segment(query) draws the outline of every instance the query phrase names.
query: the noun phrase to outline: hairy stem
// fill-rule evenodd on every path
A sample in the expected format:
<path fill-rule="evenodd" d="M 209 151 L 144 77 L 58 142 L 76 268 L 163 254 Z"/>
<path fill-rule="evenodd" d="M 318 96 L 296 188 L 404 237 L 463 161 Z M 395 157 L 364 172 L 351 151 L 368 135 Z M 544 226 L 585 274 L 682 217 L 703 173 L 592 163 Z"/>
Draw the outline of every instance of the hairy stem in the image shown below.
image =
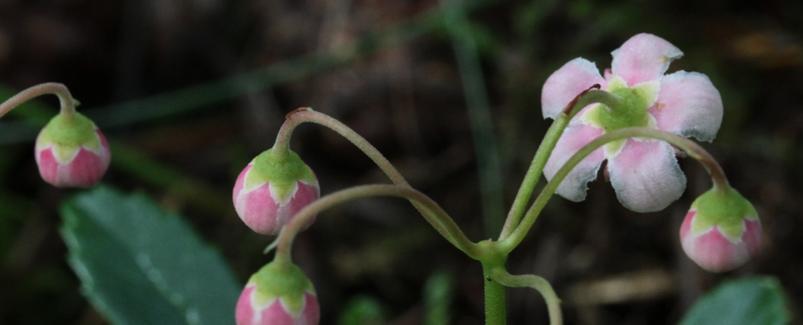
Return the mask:
<path fill-rule="evenodd" d="M 507 237 L 518 225 L 523 215 L 536 186 L 539 182 L 542 171 L 563 132 L 572 118 L 583 108 L 594 103 L 600 103 L 610 107 L 616 107 L 619 103 L 620 99 L 615 95 L 605 91 L 595 90 L 600 86 L 594 86 L 577 96 L 555 120 L 547 131 L 533 158 L 517 193 L 507 216 L 506 220 L 499 238 L 501 240 Z"/>
<path fill-rule="evenodd" d="M 500 267 L 491 271 L 490 278 L 507 287 L 525 287 L 534 289 L 542 295 L 547 305 L 550 321 L 550 325 L 562 325 L 562 315 L 560 307 L 560 300 L 555 292 L 547 280 L 541 277 L 532 274 L 524 275 L 512 275 Z"/>
<path fill-rule="evenodd" d="M 325 114 L 317 112 L 310 108 L 304 107 L 295 110 L 287 114 L 285 123 L 281 126 L 273 148 L 279 152 L 286 152 L 289 148 L 289 142 L 296 127 L 303 123 L 314 123 L 330 129 L 347 139 L 360 150 L 380 168 L 394 184 L 404 187 L 411 187 L 408 182 L 389 160 L 364 138 L 347 126 L 335 119 Z M 476 259 L 473 248 L 475 244 L 471 242 L 450 216 L 444 212 L 443 217 L 435 219 L 430 224 L 450 242 L 462 251 L 466 252 L 469 256 Z M 426 218 L 426 208 L 421 202 L 410 200 L 415 209 Z"/>
<path fill-rule="evenodd" d="M 78 103 L 72 96 L 67 87 L 60 83 L 54 83 L 45 83 L 30 87 L 18 93 L 1 104 L 0 105 L 0 118 L 19 106 L 32 99 L 40 96 L 50 94 L 55 95 L 59 98 L 61 113 L 64 114 L 71 114 L 75 112 L 75 107 Z"/>
<path fill-rule="evenodd" d="M 277 258 L 291 259 L 291 247 L 294 240 L 300 230 L 311 218 L 328 209 L 353 200 L 372 197 L 396 197 L 403 198 L 418 205 L 423 216 L 427 222 L 434 226 L 436 223 L 449 224 L 446 220 L 450 218 L 446 212 L 434 201 L 424 194 L 407 186 L 381 184 L 383 185 L 362 185 L 338 191 L 322 197 L 302 209 L 292 219 L 282 230 L 277 240 Z M 442 232 L 438 227 L 434 228 L 451 243 L 469 256 L 474 257 L 478 256 L 476 245 L 464 237 L 457 226 L 453 228 L 448 227 Z"/>
<path fill-rule="evenodd" d="M 646 128 L 624 128 L 604 134 L 586 145 L 576 152 L 559 170 L 538 196 L 528 210 L 521 222 L 509 236 L 500 242 L 503 251 L 510 252 L 524 239 L 541 212 L 555 192 L 560 184 L 573 168 L 596 149 L 608 143 L 629 138 L 646 138 L 664 141 L 684 151 L 703 165 L 711 177 L 715 188 L 720 189 L 727 189 L 729 185 L 724 172 L 721 167 L 709 153 L 695 142 L 667 132 Z"/>

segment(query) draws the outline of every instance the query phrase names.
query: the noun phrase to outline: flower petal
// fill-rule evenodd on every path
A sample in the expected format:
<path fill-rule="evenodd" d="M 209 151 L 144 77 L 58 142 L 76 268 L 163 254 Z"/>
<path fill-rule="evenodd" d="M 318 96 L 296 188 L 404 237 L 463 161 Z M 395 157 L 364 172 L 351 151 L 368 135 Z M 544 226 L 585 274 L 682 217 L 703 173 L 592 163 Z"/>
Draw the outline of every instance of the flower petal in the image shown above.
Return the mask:
<path fill-rule="evenodd" d="M 619 153 L 614 157 L 609 159 L 608 168 L 612 185 L 620 202 L 628 209 L 638 212 L 653 212 L 663 209 L 682 195 L 686 185 L 686 179 L 678 164 L 672 147 L 665 142 L 652 140 L 639 140 L 629 139 Z"/>
<path fill-rule="evenodd" d="M 542 105 L 542 110 L 544 118 L 554 118 L 560 114 L 565 108 L 575 97 L 596 84 L 603 84 L 604 80 L 600 75 L 599 71 L 594 63 L 583 58 L 577 58 L 570 61 L 554 72 L 548 78 L 543 85 L 541 101 Z"/>
<path fill-rule="evenodd" d="M 678 71 L 662 77 L 657 103 L 649 111 L 655 118 L 659 129 L 685 136 L 692 136 L 702 141 L 712 141 L 715 137 L 721 124 L 723 115 L 723 104 L 720 94 L 706 75 L 695 72 Z"/>
<path fill-rule="evenodd" d="M 576 124 L 568 126 L 557 143 L 544 168 L 544 174 L 547 180 L 552 180 L 553 177 L 569 158 L 576 153 L 579 149 L 601 135 L 604 132 L 600 129 L 592 126 L 581 124 Z M 585 199 L 587 187 L 587 183 L 595 179 L 601 164 L 604 159 L 604 155 L 601 149 L 597 149 L 577 165 L 566 177 L 558 187 L 557 193 L 563 197 L 571 201 L 578 202 Z"/>
<path fill-rule="evenodd" d="M 627 40 L 622 46 L 611 53 L 613 57 L 612 66 L 612 71 L 614 75 L 620 76 L 626 80 L 630 86 L 641 82 L 655 80 L 666 72 L 671 61 L 680 57 L 684 54 L 679 49 L 667 41 L 657 36 L 645 33 L 641 33 L 634 36 Z"/>

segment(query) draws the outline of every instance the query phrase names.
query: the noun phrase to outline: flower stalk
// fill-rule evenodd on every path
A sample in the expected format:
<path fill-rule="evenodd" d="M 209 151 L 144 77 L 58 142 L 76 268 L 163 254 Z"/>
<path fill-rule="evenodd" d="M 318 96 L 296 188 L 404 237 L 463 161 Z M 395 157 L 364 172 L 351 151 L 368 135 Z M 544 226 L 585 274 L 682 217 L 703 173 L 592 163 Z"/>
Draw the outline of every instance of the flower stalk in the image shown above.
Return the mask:
<path fill-rule="evenodd" d="M 509 252 L 519 245 L 529 231 L 541 212 L 555 192 L 560 184 L 573 168 L 596 149 L 608 143 L 631 138 L 646 138 L 664 141 L 686 152 L 703 165 L 711 177 L 715 187 L 725 189 L 729 188 L 728 181 L 722 168 L 705 149 L 688 139 L 663 131 L 647 128 L 624 128 L 604 134 L 580 149 L 562 166 L 529 208 L 523 220 L 510 236 L 500 242 L 504 251 Z"/>
<path fill-rule="evenodd" d="M 59 98 L 61 114 L 69 115 L 75 113 L 75 107 L 80 103 L 74 99 L 66 86 L 60 83 L 55 83 L 51 82 L 37 85 L 28 88 L 22 91 L 0 104 L 0 118 L 26 102 L 43 95 L 55 95 Z"/>

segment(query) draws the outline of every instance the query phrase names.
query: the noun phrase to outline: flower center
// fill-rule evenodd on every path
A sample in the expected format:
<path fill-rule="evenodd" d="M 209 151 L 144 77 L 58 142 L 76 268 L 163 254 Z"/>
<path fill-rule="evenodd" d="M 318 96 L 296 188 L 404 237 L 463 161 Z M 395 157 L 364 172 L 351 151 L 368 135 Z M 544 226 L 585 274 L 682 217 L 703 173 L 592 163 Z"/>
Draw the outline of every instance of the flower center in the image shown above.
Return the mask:
<path fill-rule="evenodd" d="M 658 82 L 646 82 L 630 87 L 619 77 L 614 77 L 609 83 L 606 90 L 619 97 L 622 104 L 618 107 L 609 107 L 601 104 L 594 107 L 587 112 L 582 118 L 588 124 L 601 128 L 607 132 L 630 127 L 650 127 L 654 122 L 648 110 L 656 102 L 658 91 Z M 609 154 L 614 154 L 619 151 L 624 143 L 624 140 L 609 143 L 605 147 Z"/>

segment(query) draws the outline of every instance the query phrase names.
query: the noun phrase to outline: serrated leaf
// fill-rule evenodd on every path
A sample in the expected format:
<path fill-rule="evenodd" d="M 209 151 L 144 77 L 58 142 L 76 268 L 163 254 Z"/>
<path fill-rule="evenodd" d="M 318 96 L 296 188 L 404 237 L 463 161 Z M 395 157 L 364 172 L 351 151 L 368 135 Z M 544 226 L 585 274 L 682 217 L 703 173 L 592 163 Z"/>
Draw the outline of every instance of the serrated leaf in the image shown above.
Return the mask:
<path fill-rule="evenodd" d="M 61 231 L 69 250 L 69 263 L 81 280 L 83 292 L 95 307 L 115 324 L 233 324 L 236 300 L 242 286 L 238 284 L 232 272 L 218 253 L 205 244 L 181 218 L 165 212 L 143 195 L 124 195 L 111 189 L 102 187 L 76 197 L 63 205 L 61 211 L 64 221 Z"/>
<path fill-rule="evenodd" d="M 753 277 L 729 281 L 719 286 L 698 300 L 686 315 L 681 324 L 686 325 L 714 325 L 718 324 L 739 325 L 748 325 L 759 324 L 763 325 L 788 324 L 790 321 L 783 292 L 777 280 L 771 277 Z"/>

